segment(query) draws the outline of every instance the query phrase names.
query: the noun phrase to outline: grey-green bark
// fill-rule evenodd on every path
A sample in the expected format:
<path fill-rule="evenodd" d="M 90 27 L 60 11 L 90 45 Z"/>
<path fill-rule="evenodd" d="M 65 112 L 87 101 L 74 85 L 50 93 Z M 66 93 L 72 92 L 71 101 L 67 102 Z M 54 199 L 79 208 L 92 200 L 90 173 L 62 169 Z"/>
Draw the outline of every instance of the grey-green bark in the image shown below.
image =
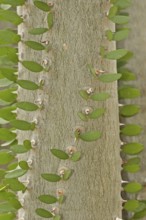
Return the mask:
<path fill-rule="evenodd" d="M 43 60 L 48 60 L 50 67 L 50 71 L 39 73 L 33 73 L 28 71 L 19 64 L 19 78 L 24 79 L 29 79 L 37 82 L 41 79 L 45 79 L 45 84 L 42 91 L 33 92 L 20 89 L 17 99 L 34 102 L 38 100 L 42 100 L 44 108 L 33 113 L 27 113 L 23 111 L 18 111 L 18 118 L 25 119 L 31 121 L 35 119 L 38 121 L 37 128 L 32 132 L 19 132 L 19 140 L 32 139 L 36 139 L 36 148 L 25 156 L 18 159 L 33 159 L 32 168 L 29 172 L 23 179 L 30 178 L 31 184 L 30 189 L 24 194 L 24 201 L 25 219 L 30 219 L 37 220 L 41 219 L 34 212 L 35 208 L 41 207 L 52 208 L 47 205 L 44 205 L 37 200 L 38 196 L 45 193 L 55 195 L 57 189 L 64 189 L 66 198 L 65 202 L 60 208 L 60 212 L 65 220 L 92 220 L 99 219 L 110 220 L 121 216 L 121 176 L 120 174 L 121 168 L 119 130 L 117 87 L 117 83 L 103 84 L 90 75 L 87 64 L 91 64 L 98 69 L 103 69 L 109 72 L 116 72 L 116 62 L 104 60 L 99 55 L 100 46 L 103 45 L 109 50 L 115 49 L 115 43 L 105 40 L 105 30 L 110 28 L 114 31 L 114 25 L 107 19 L 106 14 L 110 7 L 109 2 L 96 0 L 74 0 L 54 1 L 54 26 L 48 33 L 38 37 L 34 37 L 28 34 L 28 29 L 35 27 L 46 27 L 47 23 L 46 19 L 47 15 L 34 7 L 31 0 L 28 0 L 26 6 L 18 9 L 19 13 L 25 15 L 25 22 L 19 28 L 19 33 L 23 35 L 23 40 L 49 41 L 50 48 L 49 52 L 35 52 L 20 42 L 19 49 L 20 57 L 25 60 L 32 60 L 43 64 Z M 60 161 L 52 156 L 49 150 L 53 147 L 63 149 L 74 144 L 74 131 L 77 126 L 83 126 L 87 131 L 98 130 L 102 131 L 102 138 L 95 142 L 87 143 L 80 140 L 76 147 L 82 152 L 82 159 L 77 163 Z M 88 122 L 82 122 L 77 115 L 78 111 L 86 106 L 99 107 L 105 107 L 106 111 L 105 116 L 96 120 Z M 74 170 L 74 174 L 67 182 L 49 183 L 41 178 L 41 173 L 57 173 L 60 168 L 65 166 Z M 95 88 L 97 92 L 110 92 L 111 98 L 104 102 L 84 101 L 79 94 L 79 90 L 89 86 Z M 19 215 L 23 214 L 21 209 Z"/>

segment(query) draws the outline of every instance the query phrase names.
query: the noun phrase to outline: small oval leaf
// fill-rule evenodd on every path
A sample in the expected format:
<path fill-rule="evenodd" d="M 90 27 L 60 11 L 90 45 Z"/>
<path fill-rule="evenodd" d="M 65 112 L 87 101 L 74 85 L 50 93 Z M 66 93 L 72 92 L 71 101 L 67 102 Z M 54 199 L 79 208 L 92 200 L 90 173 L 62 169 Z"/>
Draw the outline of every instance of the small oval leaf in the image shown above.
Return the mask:
<path fill-rule="evenodd" d="M 90 142 L 91 141 L 95 141 L 101 137 L 101 132 L 97 131 L 88 131 L 90 132 L 86 132 L 84 133 L 79 135 L 79 138 L 83 140 L 84 141 Z"/>
<path fill-rule="evenodd" d="M 116 50 L 115 50 L 108 52 L 105 56 L 107 59 L 116 60 L 120 59 L 125 56 L 128 52 L 127 50 L 123 49 L 118 49 Z"/>
<path fill-rule="evenodd" d="M 71 160 L 75 162 L 80 160 L 81 158 L 81 152 L 76 152 L 72 154 L 71 159 Z"/>
<path fill-rule="evenodd" d="M 12 120 L 10 123 L 10 125 L 17 129 L 22 130 L 34 130 L 35 126 L 35 125 L 36 124 L 32 123 L 22 120 L 14 119 L 16 120 Z"/>
<path fill-rule="evenodd" d="M 16 169 L 16 170 L 8 172 L 7 173 L 5 176 L 6 179 L 8 179 L 11 178 L 9 179 L 13 178 L 17 178 L 24 175 L 27 171 L 27 170 L 20 169 Z"/>
<path fill-rule="evenodd" d="M 133 212 L 140 206 L 140 202 L 137 200 L 131 200 L 127 201 L 124 205 L 124 209 L 128 211 Z"/>
<path fill-rule="evenodd" d="M 141 184 L 136 182 L 131 182 L 129 183 L 124 186 L 124 190 L 128 193 L 136 193 L 142 190 L 142 188 L 143 188 Z"/>
<path fill-rule="evenodd" d="M 33 41 L 25 41 L 25 44 L 32 49 L 37 50 L 43 50 L 46 48 L 41 44 L 40 43 Z"/>
<path fill-rule="evenodd" d="M 124 40 L 124 39 L 128 37 L 130 30 L 127 28 L 120 30 L 114 33 L 113 36 L 113 40 L 118 41 Z"/>
<path fill-rule="evenodd" d="M 5 141 L 10 141 L 16 138 L 16 134 L 12 132 L 5 128 L 0 128 L 0 140 Z"/>
<path fill-rule="evenodd" d="M 96 109 L 89 114 L 88 117 L 91 119 L 96 119 L 100 117 L 105 113 L 105 109 L 103 108 L 100 108 Z"/>
<path fill-rule="evenodd" d="M 24 67 L 29 70 L 33 72 L 40 72 L 44 69 L 43 68 L 41 65 L 36 62 L 32 61 L 23 61 L 21 62 Z"/>
<path fill-rule="evenodd" d="M 57 202 L 59 200 L 57 198 L 51 195 L 42 195 L 38 197 L 39 200 L 44 203 L 48 204 L 52 204 Z"/>
<path fill-rule="evenodd" d="M 16 103 L 16 107 L 17 107 L 26 111 L 35 111 L 39 108 L 36 104 L 29 102 L 18 102 Z"/>
<path fill-rule="evenodd" d="M 30 34 L 35 35 L 40 35 L 48 31 L 48 28 L 32 28 L 34 29 L 30 29 L 29 32 Z"/>
<path fill-rule="evenodd" d="M 110 94 L 105 92 L 101 92 L 103 93 L 99 93 L 91 95 L 90 98 L 91 99 L 94 101 L 103 101 L 107 100 L 110 96 Z"/>
<path fill-rule="evenodd" d="M 138 143 L 134 142 L 132 143 L 124 144 L 122 147 L 122 152 L 123 152 L 129 155 L 134 155 L 139 154 L 142 150 L 143 152 L 144 147 L 143 144 Z"/>
<path fill-rule="evenodd" d="M 10 162 L 14 159 L 14 157 L 11 152 L 7 151 L 0 151 L 0 165 L 4 165 Z"/>
<path fill-rule="evenodd" d="M 19 16 L 16 14 L 17 13 L 11 10 L 6 10 L 0 9 L 0 20 L 5 21 L 11 22 L 12 24 L 17 25 L 18 25 L 23 22 L 23 19 Z"/>
<path fill-rule="evenodd" d="M 121 74 L 115 73 L 117 74 L 113 74 L 109 73 L 107 74 L 103 74 L 98 77 L 99 80 L 105 83 L 108 83 L 113 82 L 120 79 L 121 78 Z"/>
<path fill-rule="evenodd" d="M 127 86 L 120 88 L 118 92 L 119 94 L 119 98 L 122 99 L 131 99 L 135 98 L 140 97 L 141 94 L 139 89 L 132 87 Z"/>
<path fill-rule="evenodd" d="M 47 218 L 51 218 L 54 216 L 51 214 L 52 213 L 44 209 L 40 208 L 39 208 L 37 209 L 36 210 L 36 214 L 40 216 L 40 217 Z"/>
<path fill-rule="evenodd" d="M 124 117 L 130 117 L 135 115 L 139 113 L 140 109 L 140 106 L 134 104 L 130 104 L 128 105 L 122 106 L 120 109 L 120 115 Z"/>
<path fill-rule="evenodd" d="M 128 124 L 124 126 L 123 127 L 121 130 L 121 134 L 128 136 L 135 136 L 141 134 L 142 130 L 143 130 L 141 126 L 134 124 Z"/>
<path fill-rule="evenodd" d="M 25 4 L 25 0 L 16 0 L 18 1 L 10 0 L 0 0 L 0 4 L 7 4 L 15 7 L 16 6 L 24 5 Z"/>
<path fill-rule="evenodd" d="M 21 40 L 20 36 L 15 33 L 14 31 L 8 30 L 0 30 L 0 45 L 3 44 L 1 45 L 8 44 L 16 44 Z"/>
<path fill-rule="evenodd" d="M 35 83 L 31 81 L 27 80 L 17 80 L 17 84 L 23 88 L 29 90 L 34 90 L 39 89 L 39 86 Z"/>
<path fill-rule="evenodd" d="M 73 172 L 73 170 L 65 170 L 63 175 L 62 179 L 66 181 L 67 180 L 72 176 Z"/>
<path fill-rule="evenodd" d="M 61 177 L 59 175 L 55 174 L 47 173 L 43 173 L 45 174 L 41 174 L 42 178 L 50 182 L 57 182 L 61 180 Z"/>
<path fill-rule="evenodd" d="M 54 16 L 52 12 L 49 12 L 47 18 L 48 26 L 50 30 L 53 26 L 53 18 Z"/>
<path fill-rule="evenodd" d="M 88 117 L 84 114 L 82 112 L 78 112 L 78 114 L 79 118 L 83 121 L 88 121 Z"/>
<path fill-rule="evenodd" d="M 130 173 L 135 173 L 139 171 L 140 169 L 140 165 L 138 164 L 124 164 L 123 166 L 123 170 Z"/>
<path fill-rule="evenodd" d="M 63 160 L 69 159 L 69 155 L 65 152 L 59 149 L 52 149 L 50 150 L 53 155 L 60 159 L 64 159 Z"/>
<path fill-rule="evenodd" d="M 42 10 L 46 12 L 50 11 L 53 5 L 51 6 L 50 7 L 47 3 L 40 1 L 34 1 L 34 5 L 41 10 Z"/>
<path fill-rule="evenodd" d="M 129 16 L 123 15 L 117 15 L 113 16 L 112 18 L 110 18 L 114 23 L 119 24 L 125 24 L 129 22 Z"/>

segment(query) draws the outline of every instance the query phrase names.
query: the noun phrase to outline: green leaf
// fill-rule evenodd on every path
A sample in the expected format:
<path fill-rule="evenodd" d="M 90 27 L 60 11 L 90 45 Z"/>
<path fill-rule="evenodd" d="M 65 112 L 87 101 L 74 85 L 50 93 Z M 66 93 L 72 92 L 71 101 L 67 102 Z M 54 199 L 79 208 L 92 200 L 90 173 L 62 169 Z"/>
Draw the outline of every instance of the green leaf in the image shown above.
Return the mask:
<path fill-rule="evenodd" d="M 91 119 L 96 119 L 100 117 L 105 113 L 105 109 L 103 108 L 100 108 L 96 109 L 89 114 L 88 117 Z"/>
<path fill-rule="evenodd" d="M 39 89 L 39 86 L 34 82 L 27 80 L 17 80 L 17 84 L 23 88 L 29 90 L 34 90 Z"/>
<path fill-rule="evenodd" d="M 146 216 L 146 209 L 143 210 L 134 214 L 133 219 L 141 219 Z"/>
<path fill-rule="evenodd" d="M 105 92 L 101 92 L 103 93 L 99 93 L 91 95 L 90 98 L 94 101 L 103 101 L 107 100 L 110 96 L 110 94 Z"/>
<path fill-rule="evenodd" d="M 127 81 L 131 81 L 136 80 L 136 75 L 128 69 L 126 68 L 119 68 L 119 72 L 122 74 L 122 78 L 121 76 L 120 80 Z"/>
<path fill-rule="evenodd" d="M 123 152 L 129 155 L 134 155 L 139 154 L 142 150 L 143 152 L 144 147 L 143 144 L 138 143 L 134 142 L 132 143 L 124 144 L 122 147 L 122 152 Z"/>
<path fill-rule="evenodd" d="M 1 99 L 7 102 L 14 102 L 16 99 L 17 95 L 12 92 L 16 91 L 16 89 L 14 88 L 8 88 L 10 89 L 1 90 L 0 93 L 0 99 Z"/>
<path fill-rule="evenodd" d="M 45 174 L 41 174 L 42 178 L 50 182 L 57 182 L 61 180 L 61 177 L 59 175 L 55 174 L 47 173 L 43 173 Z"/>
<path fill-rule="evenodd" d="M 135 115 L 139 113 L 140 109 L 140 106 L 134 104 L 130 104 L 128 105 L 122 106 L 120 109 L 120 115 L 124 117 L 130 117 Z"/>
<path fill-rule="evenodd" d="M 0 45 L 9 44 L 16 44 L 21 40 L 20 36 L 15 33 L 14 31 L 8 30 L 0 30 Z"/>
<path fill-rule="evenodd" d="M 122 99 L 131 99 L 139 97 L 141 94 L 140 95 L 140 90 L 136 88 L 127 86 L 120 88 L 118 92 L 119 92 L 119 98 Z"/>
<path fill-rule="evenodd" d="M 81 152 L 76 152 L 72 154 L 71 159 L 73 162 L 79 161 L 81 158 Z"/>
<path fill-rule="evenodd" d="M 124 28 L 124 29 L 118 31 L 113 34 L 113 40 L 118 41 L 124 40 L 124 39 L 128 37 L 130 30 L 128 28 Z"/>
<path fill-rule="evenodd" d="M 63 175 L 62 179 L 66 181 L 67 180 L 72 176 L 73 172 L 73 170 L 65 170 Z"/>
<path fill-rule="evenodd" d="M 33 72 L 40 72 L 44 69 L 43 68 L 41 65 L 36 62 L 32 61 L 23 61 L 21 62 L 24 67 L 29 70 Z"/>
<path fill-rule="evenodd" d="M 121 74 L 117 73 L 115 74 L 110 73 L 106 74 L 103 74 L 98 77 L 99 80 L 105 83 L 108 83 L 113 82 L 120 79 L 121 78 Z"/>
<path fill-rule="evenodd" d="M 126 164 L 130 164 L 128 165 L 135 164 L 140 164 L 140 158 L 138 157 L 134 157 L 130 159 L 129 158 Z"/>
<path fill-rule="evenodd" d="M 78 112 L 78 115 L 80 119 L 84 121 L 88 121 L 88 117 L 84 114 L 82 112 Z"/>
<path fill-rule="evenodd" d="M 14 162 L 16 163 L 12 163 L 7 166 L 7 170 L 12 170 L 16 169 L 17 165 L 18 167 L 18 162 Z"/>
<path fill-rule="evenodd" d="M 109 52 L 105 55 L 105 58 L 113 60 L 117 60 L 125 56 L 128 52 L 127 50 L 123 49 L 116 49 L 118 50 L 114 50 Z"/>
<path fill-rule="evenodd" d="M 40 35 L 48 31 L 48 28 L 32 28 L 34 29 L 30 29 L 29 32 L 30 34 L 35 35 Z"/>
<path fill-rule="evenodd" d="M 131 200 L 127 201 L 124 205 L 124 209 L 131 212 L 135 212 L 136 209 L 140 206 L 140 202 L 137 200 Z"/>
<path fill-rule="evenodd" d="M 53 19 L 54 17 L 52 12 L 49 12 L 47 18 L 48 26 L 50 30 L 53 26 Z"/>
<path fill-rule="evenodd" d="M 13 64 L 14 62 L 15 64 L 18 63 L 18 54 L 15 53 L 17 53 L 17 49 L 15 48 L 11 48 L 8 46 L 1 46 L 0 49 L 0 54 L 1 58 L 0 61 L 0 65 L 7 66 L 7 67 L 11 67 Z"/>
<path fill-rule="evenodd" d="M 42 10 L 46 12 L 50 11 L 52 7 L 53 6 L 48 6 L 50 5 L 46 3 L 41 1 L 34 1 L 34 5 L 41 10 Z"/>
<path fill-rule="evenodd" d="M 143 188 L 141 184 L 136 182 L 132 182 L 130 183 L 129 183 L 124 186 L 124 190 L 128 193 L 137 193 L 143 189 L 141 188 Z"/>
<path fill-rule="evenodd" d="M 121 0 L 116 0 L 116 2 L 114 3 L 118 8 L 123 9 L 127 8 L 132 4 L 131 0 L 123 0 L 125 1 Z"/>
<path fill-rule="evenodd" d="M 14 220 L 16 217 L 15 213 L 2 213 L 4 214 L 0 214 L 0 220 Z"/>
<path fill-rule="evenodd" d="M 91 74 L 91 75 L 96 76 L 96 72 L 94 68 L 91 64 L 88 64 L 87 67 L 89 70 Z"/>
<path fill-rule="evenodd" d="M 105 33 L 106 36 L 109 41 L 112 41 L 113 39 L 113 32 L 111 30 L 107 30 Z"/>
<path fill-rule="evenodd" d="M 25 44 L 29 47 L 35 50 L 44 50 L 45 48 L 43 45 L 37 42 L 33 41 L 25 41 Z"/>
<path fill-rule="evenodd" d="M 79 135 L 79 138 L 83 140 L 84 141 L 90 142 L 91 141 L 95 141 L 101 137 L 101 132 L 97 131 L 88 131 L 90 132 L 86 132 L 84 133 Z"/>
<path fill-rule="evenodd" d="M 20 161 L 19 163 L 19 167 L 23 169 L 24 170 L 28 170 L 29 168 L 28 163 L 25 161 Z"/>
<path fill-rule="evenodd" d="M 111 21 L 112 21 L 117 24 L 125 24 L 129 22 L 129 16 L 121 15 L 115 15 L 117 16 L 113 16 L 111 19 L 110 17 Z"/>
<path fill-rule="evenodd" d="M 0 20 L 2 21 L 6 21 L 10 22 L 15 25 L 18 25 L 23 22 L 23 19 L 14 12 L 15 11 L 10 10 L 6 10 L 0 9 Z"/>
<path fill-rule="evenodd" d="M 54 216 L 51 214 L 52 213 L 44 209 L 40 208 L 39 208 L 37 209 L 36 210 L 36 214 L 40 216 L 40 217 L 47 218 L 51 218 Z"/>
<path fill-rule="evenodd" d="M 17 109 L 16 108 L 15 106 L 8 106 L 10 107 L 6 107 L 0 108 L 0 118 L 2 118 L 8 121 L 12 120 L 16 118 L 16 113 L 11 112 Z"/>
<path fill-rule="evenodd" d="M 12 132 L 5 128 L 0 128 L 0 140 L 5 141 L 10 141 L 16 138 L 16 134 Z"/>
<path fill-rule="evenodd" d="M 112 7 L 111 6 L 108 14 L 108 18 L 110 19 L 116 15 L 118 11 L 118 7 L 114 5 Z"/>
<path fill-rule="evenodd" d="M 63 203 L 65 200 L 66 199 L 64 195 L 60 195 L 58 199 L 58 203 L 60 204 L 64 204 Z"/>
<path fill-rule="evenodd" d="M 8 79 L 3 77 L 4 76 L 0 74 L 0 88 L 5 87 L 12 85 L 13 82 L 9 80 Z"/>
<path fill-rule="evenodd" d="M 44 203 L 48 204 L 52 204 L 57 202 L 59 200 L 57 198 L 51 195 L 42 195 L 38 197 L 39 200 Z"/>
<path fill-rule="evenodd" d="M 82 98 L 86 100 L 90 97 L 89 96 L 87 92 L 85 91 L 87 90 L 80 90 L 79 93 Z"/>
<path fill-rule="evenodd" d="M 0 74 L 4 75 L 3 76 L 11 81 L 14 81 L 15 82 L 17 78 L 16 74 L 14 74 L 18 71 L 16 69 L 10 68 L 0 67 Z"/>
<path fill-rule="evenodd" d="M 11 203 L 7 201 L 7 202 L 0 203 L 0 213 L 13 212 L 17 211 L 16 210 L 13 206 L 14 205 L 10 204 Z"/>
<path fill-rule="evenodd" d="M 124 164 L 123 166 L 123 170 L 130 173 L 135 173 L 139 171 L 140 169 L 140 165 L 138 164 Z"/>
<path fill-rule="evenodd" d="M 29 151 L 30 150 L 23 145 L 13 145 L 9 148 L 15 153 L 18 154 L 25 153 Z"/>
<path fill-rule="evenodd" d="M 25 188 L 25 185 L 20 182 L 19 181 L 18 179 L 14 178 L 10 179 L 4 179 L 4 183 L 9 185 L 9 188 L 14 191 L 16 191 L 16 192 L 25 190 L 26 186 Z"/>
<path fill-rule="evenodd" d="M 119 62 L 120 61 L 126 62 L 126 64 L 129 60 L 130 59 L 132 58 L 134 54 L 132 53 L 134 52 L 128 51 L 126 55 L 120 58 L 121 59 L 117 61 Z"/>
<path fill-rule="evenodd" d="M 121 130 L 121 134 L 128 136 L 135 136 L 141 134 L 142 130 L 143 130 L 141 126 L 134 124 L 128 124 L 124 126 Z"/>
<path fill-rule="evenodd" d="M 10 162 L 14 159 L 14 157 L 11 152 L 7 151 L 0 151 L 0 165 L 2 165 L 6 164 Z"/>
<path fill-rule="evenodd" d="M 30 150 L 32 148 L 31 143 L 31 141 L 29 140 L 24 140 L 23 143 L 24 147 Z"/>
<path fill-rule="evenodd" d="M 53 220 L 61 220 L 61 216 L 57 215 L 56 214 L 53 218 Z"/>
<path fill-rule="evenodd" d="M 23 176 L 27 171 L 28 170 L 19 169 L 15 169 L 17 170 L 7 172 L 7 174 L 5 176 L 6 179 L 17 178 Z"/>
<path fill-rule="evenodd" d="M 39 108 L 38 107 L 36 104 L 29 102 L 17 102 L 16 105 L 16 107 L 22 109 L 26 111 L 35 111 Z"/>
<path fill-rule="evenodd" d="M 32 123 L 22 120 L 14 119 L 16 120 L 12 120 L 10 123 L 10 125 L 17 129 L 22 130 L 34 130 L 35 126 L 35 125 L 36 124 Z"/>
<path fill-rule="evenodd" d="M 15 0 L 17 1 L 11 0 L 0 0 L 0 4 L 7 4 L 15 7 L 16 6 L 24 5 L 25 4 L 25 0 Z M 4 218 L 4 220 L 5 220 L 5 219 Z"/>
<path fill-rule="evenodd" d="M 59 149 L 52 149 L 50 150 L 53 155 L 60 159 L 64 159 L 63 160 L 69 159 L 69 155 L 65 152 Z"/>

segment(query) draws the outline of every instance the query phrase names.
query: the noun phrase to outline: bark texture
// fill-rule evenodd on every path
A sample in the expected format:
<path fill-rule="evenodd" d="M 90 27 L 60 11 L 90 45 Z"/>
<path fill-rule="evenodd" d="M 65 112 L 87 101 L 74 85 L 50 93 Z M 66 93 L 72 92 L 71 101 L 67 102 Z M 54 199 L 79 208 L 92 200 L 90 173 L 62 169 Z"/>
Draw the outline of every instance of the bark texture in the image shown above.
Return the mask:
<path fill-rule="evenodd" d="M 33 159 L 32 169 L 29 172 L 23 179 L 30 178 L 30 187 L 24 195 L 24 207 L 26 219 L 40 220 L 41 218 L 36 215 L 34 209 L 40 207 L 44 207 L 51 210 L 51 206 L 43 204 L 36 199 L 41 194 L 50 194 L 55 195 L 57 189 L 62 189 L 65 191 L 66 201 L 58 208 L 64 220 L 96 220 L 111 220 L 121 216 L 121 198 L 120 194 L 121 188 L 121 164 L 120 153 L 118 103 L 117 92 L 117 83 L 105 84 L 101 83 L 90 75 L 87 64 L 91 64 L 98 69 L 103 69 L 109 72 L 116 72 L 116 65 L 115 61 L 103 60 L 98 53 L 102 44 L 107 50 L 111 50 L 115 49 L 115 43 L 108 42 L 105 38 L 105 30 L 110 29 L 114 30 L 114 24 L 108 21 L 106 14 L 110 7 L 109 1 L 85 0 L 66 0 L 54 1 L 54 26 L 48 33 L 37 37 L 34 37 L 28 34 L 29 29 L 35 27 L 47 27 L 47 13 L 40 11 L 34 7 L 31 0 L 27 0 L 26 6 L 18 9 L 19 13 L 25 15 L 25 22 L 19 28 L 19 32 L 23 37 L 24 40 L 49 41 L 49 51 L 36 52 L 28 48 L 24 44 L 20 43 L 19 48 L 20 57 L 24 60 L 32 60 L 43 64 L 43 60 L 48 60 L 47 66 L 50 70 L 46 72 L 34 73 L 28 71 L 19 64 L 19 78 L 24 79 L 29 79 L 37 82 L 41 79 L 45 79 L 45 84 L 43 90 L 39 90 L 34 92 L 21 89 L 19 91 L 18 99 L 21 100 L 36 102 L 42 100 L 44 108 L 33 113 L 27 113 L 23 111 L 18 111 L 18 118 L 25 119 L 29 121 L 37 119 L 38 123 L 34 132 L 19 132 L 18 136 L 20 141 L 31 138 L 36 140 L 36 148 L 24 156 L 19 157 L 19 159 Z M 77 126 L 83 126 L 86 131 L 98 130 L 102 131 L 102 138 L 95 142 L 90 143 L 79 141 L 76 146 L 82 153 L 82 158 L 79 162 L 75 163 L 68 161 L 61 161 L 53 156 L 49 150 L 54 147 L 65 150 L 69 146 L 74 145 L 74 131 Z M 110 92 L 111 98 L 104 102 L 84 101 L 79 94 L 79 90 L 89 86 L 93 87 L 98 92 Z M 46 181 L 41 178 L 41 173 L 57 173 L 61 167 L 66 167 L 74 170 L 73 176 L 67 182 L 51 183 Z M 78 111 L 87 106 L 95 108 L 105 107 L 106 111 L 105 115 L 97 120 L 92 120 L 88 122 L 82 122 L 77 115 Z M 19 215 L 24 214 L 22 209 Z"/>

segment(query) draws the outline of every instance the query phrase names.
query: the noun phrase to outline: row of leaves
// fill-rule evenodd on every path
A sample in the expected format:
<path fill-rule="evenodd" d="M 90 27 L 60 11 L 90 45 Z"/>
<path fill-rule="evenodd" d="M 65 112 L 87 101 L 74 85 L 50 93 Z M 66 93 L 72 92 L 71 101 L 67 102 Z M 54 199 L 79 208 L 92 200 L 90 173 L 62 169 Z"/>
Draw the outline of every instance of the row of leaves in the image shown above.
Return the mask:
<path fill-rule="evenodd" d="M 131 1 L 129 0 L 119 1 L 121 0 L 110 0 L 113 5 L 110 10 L 108 16 L 109 19 L 117 24 L 118 24 L 117 30 L 118 31 L 114 33 L 109 30 L 106 31 L 106 35 L 108 40 L 113 41 L 111 40 L 119 41 L 124 40 L 128 36 L 130 29 L 124 26 L 122 26 L 128 23 L 129 18 L 128 14 L 126 14 L 121 10 L 125 9 L 131 5 Z M 131 142 L 129 143 L 124 143 L 122 146 L 121 151 L 128 157 L 127 161 L 123 163 L 123 171 L 130 173 L 137 173 L 140 169 L 140 159 L 137 155 L 142 152 L 144 148 L 143 144 L 135 142 Z M 131 199 L 124 203 L 123 208 L 128 212 L 132 214 L 131 220 L 140 219 L 146 216 L 146 200 L 141 200 Z M 114 58 L 118 60 L 117 61 L 118 70 L 122 75 L 120 79 L 121 85 L 123 81 L 131 81 L 136 80 L 135 74 L 130 70 L 124 66 L 132 56 L 132 52 L 128 51 L 123 57 L 117 56 Z M 127 85 L 120 86 L 119 91 L 119 101 L 121 102 L 125 99 L 132 99 L 140 97 L 140 90 L 135 87 Z M 140 135 L 143 129 L 140 125 L 134 124 L 121 125 L 121 136 L 133 136 Z M 131 117 L 139 113 L 140 109 L 140 106 L 135 104 L 127 104 L 129 105 L 124 105 L 120 107 L 120 111 L 119 111 L 121 119 L 124 117 Z M 143 187 L 140 183 L 136 182 L 130 182 L 123 185 L 123 190 L 129 194 L 135 194 L 141 191 Z M 116 51 L 124 54 L 124 49 L 119 49 Z M 104 52 L 103 48 L 101 52 Z"/>
<path fill-rule="evenodd" d="M 17 108 L 27 111 L 32 112 L 43 107 L 37 104 L 25 101 L 17 102 L 17 89 L 19 86 L 24 89 L 29 90 L 33 90 L 42 89 L 43 83 L 41 82 L 38 84 L 29 80 L 19 80 L 16 67 L 19 61 L 27 70 L 37 73 L 47 70 L 43 66 L 36 62 L 28 60 L 19 60 L 18 55 L 17 45 L 20 41 L 30 48 L 34 50 L 48 50 L 46 43 L 40 43 L 32 40 L 28 41 L 22 41 L 21 36 L 17 34 L 15 30 L 11 29 L 4 29 L 0 31 L 0 88 L 1 86 L 0 95 L 0 139 L 1 143 L 0 158 L 0 164 L 2 167 L 0 170 L 0 220 L 12 220 L 16 218 L 16 214 L 18 209 L 23 208 L 16 195 L 18 191 L 26 192 L 25 191 L 27 188 L 26 184 L 19 181 L 18 178 L 26 174 L 29 169 L 31 169 L 29 162 L 25 161 L 17 161 L 16 155 L 19 154 L 25 153 L 32 149 L 32 146 L 30 140 L 25 140 L 23 144 L 19 144 L 17 140 L 16 129 L 23 130 L 35 130 L 35 122 L 29 122 L 22 120 L 16 118 L 16 114 Z M 17 26 L 23 22 L 23 18 L 16 14 L 15 6 L 21 6 L 25 4 L 25 0 L 19 0 L 15 1 L 11 0 L 0 0 L 0 21 L 4 21 L 12 24 Z M 44 28 L 39 27 L 30 29 L 29 34 L 33 36 L 42 34 L 46 32 L 52 28 L 53 24 L 53 14 L 51 10 L 53 5 L 48 5 L 39 1 L 34 1 L 34 5 L 40 9 L 48 12 L 47 20 L 48 22 L 48 27 Z M 4 165 L 6 169 L 2 169 Z M 40 196 L 40 201 L 42 198 Z"/>

